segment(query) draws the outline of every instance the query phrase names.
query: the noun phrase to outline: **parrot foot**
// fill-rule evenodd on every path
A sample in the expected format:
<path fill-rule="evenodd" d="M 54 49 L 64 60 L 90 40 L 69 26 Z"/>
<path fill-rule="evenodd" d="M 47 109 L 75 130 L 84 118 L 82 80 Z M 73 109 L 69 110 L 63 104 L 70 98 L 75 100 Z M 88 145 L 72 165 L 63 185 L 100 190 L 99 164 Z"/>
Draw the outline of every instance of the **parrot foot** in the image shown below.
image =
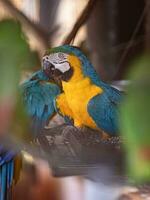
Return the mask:
<path fill-rule="evenodd" d="M 110 135 L 107 133 L 103 131 L 102 130 L 102 135 L 101 139 L 104 140 L 108 140 L 106 139 L 110 138 Z"/>
<path fill-rule="evenodd" d="M 110 145 L 115 146 L 120 148 L 120 146 L 123 142 L 123 139 L 119 136 L 115 136 L 107 138 L 101 140 L 101 143 L 105 145 L 109 145 L 110 147 Z"/>

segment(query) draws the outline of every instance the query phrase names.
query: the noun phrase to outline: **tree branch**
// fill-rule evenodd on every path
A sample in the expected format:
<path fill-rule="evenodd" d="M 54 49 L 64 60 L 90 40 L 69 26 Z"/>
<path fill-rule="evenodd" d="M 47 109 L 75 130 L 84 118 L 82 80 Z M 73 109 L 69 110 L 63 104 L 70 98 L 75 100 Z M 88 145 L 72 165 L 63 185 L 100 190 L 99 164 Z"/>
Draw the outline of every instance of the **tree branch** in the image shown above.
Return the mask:
<path fill-rule="evenodd" d="M 63 44 L 70 44 L 71 42 L 75 37 L 77 33 L 83 24 L 86 23 L 86 22 L 89 18 L 95 5 L 97 1 L 98 0 L 89 0 L 88 4 L 87 5 L 82 12 L 75 24 L 70 32 L 65 39 L 64 38 Z"/>
<path fill-rule="evenodd" d="M 0 0 L 0 1 L 9 13 L 21 23 L 29 28 L 31 32 L 39 38 L 44 48 L 45 49 L 49 48 L 49 43 L 50 39 L 49 36 L 50 34 L 43 29 L 40 25 L 35 23 L 32 21 L 24 14 L 17 8 L 8 0 Z M 95 5 L 97 1 L 98 0 L 89 0 L 89 1 L 81 14 L 70 32 L 66 37 L 63 43 L 64 44 L 70 44 L 70 43 L 75 37 L 77 33 L 83 24 L 86 23 L 86 22 L 90 16 Z"/>
<path fill-rule="evenodd" d="M 32 21 L 18 9 L 8 0 L 0 0 L 0 1 L 10 14 L 14 17 L 24 25 L 28 27 L 29 29 L 30 27 L 30 31 L 34 34 L 40 39 L 42 43 L 45 48 L 45 49 L 49 48 L 49 33 L 42 29 L 39 25 L 40 24 L 37 24 Z"/>
<path fill-rule="evenodd" d="M 143 21 L 144 21 L 145 16 L 148 10 L 148 8 L 145 4 L 145 6 L 142 13 L 141 14 L 141 15 L 134 30 L 128 43 L 127 44 L 126 48 L 124 49 L 123 54 L 122 54 L 116 69 L 116 72 L 113 78 L 114 79 L 118 79 L 118 77 L 121 73 L 122 69 L 123 71 L 122 64 L 124 61 L 129 52 L 129 51 L 133 45 L 134 44 L 134 40 L 137 34 L 138 33 Z"/>

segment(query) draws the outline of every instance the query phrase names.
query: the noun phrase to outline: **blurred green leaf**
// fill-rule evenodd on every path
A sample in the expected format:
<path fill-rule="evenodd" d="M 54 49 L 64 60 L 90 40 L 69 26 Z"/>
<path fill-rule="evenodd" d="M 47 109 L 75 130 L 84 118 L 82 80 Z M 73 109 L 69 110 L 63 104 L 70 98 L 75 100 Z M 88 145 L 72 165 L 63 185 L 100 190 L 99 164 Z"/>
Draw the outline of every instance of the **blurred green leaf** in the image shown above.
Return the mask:
<path fill-rule="evenodd" d="M 121 128 L 122 133 L 126 140 L 125 144 L 125 148 L 127 152 L 128 170 L 129 174 L 137 181 L 150 181 L 150 60 L 149 56 L 143 56 L 143 57 L 135 61 L 131 69 L 132 69 L 128 74 L 127 79 L 131 80 L 131 84 L 127 87 L 127 94 L 121 108 L 122 119 Z"/>
<path fill-rule="evenodd" d="M 39 60 L 36 52 L 32 52 L 29 47 L 27 40 L 23 32 L 20 23 L 13 20 L 4 20 L 0 22 L 0 106 L 3 107 L 5 101 L 7 100 L 7 107 L 13 109 L 6 115 L 5 120 L 8 120 L 7 127 L 3 128 L 2 132 L 8 132 L 13 133 L 19 137 L 24 139 L 31 135 L 29 131 L 29 121 L 26 115 L 25 109 L 20 96 L 18 87 L 20 79 L 20 76 L 22 69 L 34 67 L 39 64 Z M 2 118 L 5 113 L 0 112 L 0 115 Z M 13 101 L 14 110 L 11 106 Z M 11 115 L 11 120 L 10 118 Z"/>
<path fill-rule="evenodd" d="M 0 22 L 0 96 L 10 96 L 14 95 L 16 91 L 16 87 L 19 81 L 20 75 L 20 70 L 25 67 L 33 67 L 38 64 L 37 55 L 31 51 L 23 33 L 21 29 L 21 25 L 17 22 L 12 20 L 4 20 Z"/>

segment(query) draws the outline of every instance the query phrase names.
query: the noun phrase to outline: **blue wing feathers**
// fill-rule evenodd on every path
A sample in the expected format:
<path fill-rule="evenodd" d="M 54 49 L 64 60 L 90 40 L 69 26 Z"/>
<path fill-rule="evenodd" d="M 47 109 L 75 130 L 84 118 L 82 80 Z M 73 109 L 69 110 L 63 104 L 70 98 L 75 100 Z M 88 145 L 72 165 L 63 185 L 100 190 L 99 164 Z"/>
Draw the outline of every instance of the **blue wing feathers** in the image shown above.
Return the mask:
<path fill-rule="evenodd" d="M 13 159 L 15 155 L 16 154 L 12 151 L 6 151 L 3 146 L 4 145 L 0 145 L 0 200 L 2 200 L 6 199 L 6 198 L 8 194 L 8 189 L 9 191 L 11 184 L 12 186 L 14 171 L 14 163 Z"/>
<path fill-rule="evenodd" d="M 44 74 L 42 70 L 40 70 L 32 75 L 30 78 L 21 85 L 22 95 L 23 93 L 23 99 L 27 109 L 28 114 L 32 117 L 34 118 L 34 120 L 33 125 L 34 123 L 37 128 L 40 128 L 38 124 L 41 124 L 42 127 L 52 115 L 55 113 L 54 100 L 56 96 L 60 93 L 60 89 L 59 88 L 56 84 L 50 82 L 46 82 L 48 81 L 48 79 Z"/>
<path fill-rule="evenodd" d="M 7 191 L 6 186 L 6 177 L 7 167 L 6 169 L 7 165 L 5 164 L 3 165 L 2 165 L 1 169 L 2 173 L 1 171 L 2 176 L 0 177 L 2 177 L 1 188 L 1 198 L 2 200 L 5 199 L 6 191 Z"/>
<path fill-rule="evenodd" d="M 118 105 L 120 102 L 122 98 L 121 92 L 114 88 L 109 86 L 107 86 L 103 87 L 103 93 L 96 96 L 91 99 L 88 105 L 88 111 L 90 115 L 95 122 L 97 126 L 103 130 L 111 135 L 116 135 L 118 132 L 118 109 Z"/>
<path fill-rule="evenodd" d="M 59 87 L 55 84 L 48 82 L 47 78 L 42 71 L 43 70 L 40 70 L 32 75 L 30 78 L 21 85 L 21 91 L 23 98 L 23 100 L 27 109 L 28 114 L 33 118 L 32 122 L 34 127 L 36 127 L 36 130 L 39 130 L 41 126 L 44 126 L 49 117 L 50 117 L 54 114 L 55 110 L 54 105 L 54 99 L 60 92 L 60 91 Z M 12 151 L 6 151 L 3 146 L 4 145 L 0 144 L 0 200 L 2 200 L 6 199 L 9 192 L 8 192 L 13 182 L 14 170 L 14 160 L 15 153 Z"/>

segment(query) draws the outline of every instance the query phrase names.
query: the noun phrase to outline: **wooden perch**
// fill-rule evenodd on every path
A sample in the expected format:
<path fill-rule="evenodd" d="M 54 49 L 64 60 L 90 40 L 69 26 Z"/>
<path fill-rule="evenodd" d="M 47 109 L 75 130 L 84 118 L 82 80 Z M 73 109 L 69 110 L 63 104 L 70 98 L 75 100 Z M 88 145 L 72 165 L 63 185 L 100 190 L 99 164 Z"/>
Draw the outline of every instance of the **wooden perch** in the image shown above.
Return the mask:
<path fill-rule="evenodd" d="M 48 33 L 40 27 L 40 25 L 35 23 L 29 19 L 29 18 L 13 5 L 13 3 L 12 3 L 8 0 L 0 0 L 0 1 L 3 5 L 8 12 L 9 10 L 9 13 L 24 25 L 28 27 L 33 34 L 34 34 L 40 39 L 42 43 L 45 48 L 45 49 L 49 48 L 49 33 Z"/>
<path fill-rule="evenodd" d="M 83 25 L 84 25 L 89 18 L 95 5 L 97 1 L 98 0 L 89 0 L 88 4 L 87 5 L 84 9 L 83 11 L 77 20 L 75 24 L 70 32 L 64 40 L 63 44 L 70 44 L 71 42 L 75 37 L 77 33 L 81 27 Z"/>

